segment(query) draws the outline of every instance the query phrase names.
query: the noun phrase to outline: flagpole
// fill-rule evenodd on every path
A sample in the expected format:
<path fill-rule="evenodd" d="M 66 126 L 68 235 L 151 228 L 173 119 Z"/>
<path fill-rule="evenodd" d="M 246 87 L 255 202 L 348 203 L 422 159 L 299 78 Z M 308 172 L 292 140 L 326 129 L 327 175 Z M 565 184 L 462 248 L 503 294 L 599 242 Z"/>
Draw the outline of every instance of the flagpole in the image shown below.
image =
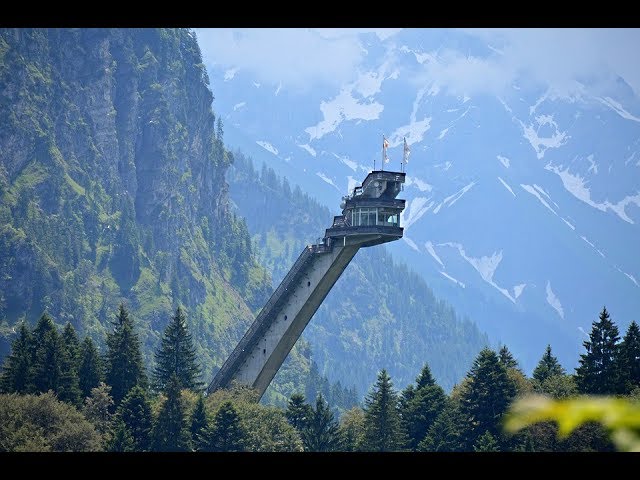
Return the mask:
<path fill-rule="evenodd" d="M 406 141 L 406 137 L 403 137 L 404 142 L 403 149 L 402 169 L 403 173 L 404 171 L 404 164 L 409 162 L 408 161 L 408 157 L 410 152 L 410 149 Z"/>

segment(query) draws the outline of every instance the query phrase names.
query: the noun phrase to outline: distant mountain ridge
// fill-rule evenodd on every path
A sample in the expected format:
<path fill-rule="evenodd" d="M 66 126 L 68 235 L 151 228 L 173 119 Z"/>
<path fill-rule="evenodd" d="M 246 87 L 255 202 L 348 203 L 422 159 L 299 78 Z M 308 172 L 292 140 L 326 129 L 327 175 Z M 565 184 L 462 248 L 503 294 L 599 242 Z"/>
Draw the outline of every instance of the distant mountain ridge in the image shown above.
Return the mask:
<path fill-rule="evenodd" d="M 607 91 L 590 87 L 589 79 L 571 85 L 568 94 L 514 80 L 505 94 L 452 94 L 446 85 L 426 75 L 417 83 L 415 72 L 442 65 L 437 52 L 450 46 L 481 59 L 500 54 L 496 47 L 460 31 L 408 29 L 389 37 L 362 33 L 363 63 L 354 81 L 335 88 L 327 85 L 298 89 L 258 80 L 252 71 L 209 64 L 209 73 L 221 96 L 213 102 L 224 113 L 228 143 L 267 165 L 331 207 L 376 163 L 380 169 L 382 133 L 390 140 L 388 168 L 400 168 L 403 136 L 412 147 L 404 196 L 408 202 L 402 221 L 405 228 L 404 240 L 388 246 L 389 252 L 408 263 L 425 278 L 437 296 L 447 300 L 461 313 L 474 319 L 495 344 L 506 343 L 529 372 L 549 342 L 565 366 L 573 368 L 587 330 L 604 303 L 623 329 L 640 313 L 640 256 L 634 254 L 640 241 L 640 100 L 620 77 Z M 268 112 L 272 121 L 258 122 L 261 113 Z"/>

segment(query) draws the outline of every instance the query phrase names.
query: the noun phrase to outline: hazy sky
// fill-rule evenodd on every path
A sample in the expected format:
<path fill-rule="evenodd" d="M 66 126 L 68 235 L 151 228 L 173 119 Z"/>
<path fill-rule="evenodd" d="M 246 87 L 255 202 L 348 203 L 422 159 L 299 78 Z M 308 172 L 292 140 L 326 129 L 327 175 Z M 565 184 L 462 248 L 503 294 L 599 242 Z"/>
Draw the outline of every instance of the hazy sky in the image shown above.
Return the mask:
<path fill-rule="evenodd" d="M 387 63 L 398 66 L 400 74 L 412 81 L 420 82 L 427 78 L 438 83 L 440 87 L 456 95 L 486 93 L 501 94 L 516 84 L 526 87 L 529 83 L 549 87 L 551 92 L 563 96 L 578 94 L 586 82 L 593 91 L 609 90 L 620 75 L 633 89 L 637 98 L 640 93 L 640 29 L 467 29 L 459 31 L 460 37 L 487 45 L 486 51 L 474 55 L 445 44 L 433 44 L 428 30 L 415 30 L 412 45 L 420 44 L 422 51 L 412 50 L 421 65 L 406 72 L 399 60 L 404 53 L 401 29 L 196 29 L 206 65 L 217 65 L 222 68 L 250 71 L 262 82 L 293 87 L 311 87 L 318 84 L 339 86 L 355 80 L 366 69 L 364 65 L 372 42 L 377 40 Z M 415 33 L 425 35 L 425 42 L 415 42 Z"/>

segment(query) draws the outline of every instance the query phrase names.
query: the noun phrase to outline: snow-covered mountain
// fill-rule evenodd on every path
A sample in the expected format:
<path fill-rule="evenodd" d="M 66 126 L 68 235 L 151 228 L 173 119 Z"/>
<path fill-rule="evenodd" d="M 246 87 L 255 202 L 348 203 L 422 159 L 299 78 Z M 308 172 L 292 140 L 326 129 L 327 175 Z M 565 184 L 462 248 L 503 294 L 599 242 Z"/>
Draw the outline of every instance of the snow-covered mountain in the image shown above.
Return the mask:
<path fill-rule="evenodd" d="M 638 37 L 638 31 L 611 33 L 613 54 L 608 54 L 606 32 L 537 32 L 474 32 L 442 30 L 407 30 L 367 32 L 301 31 L 299 45 L 292 41 L 292 32 L 264 31 L 243 34 L 197 31 L 215 96 L 214 109 L 225 121 L 225 141 L 273 167 L 338 213 L 340 198 L 375 165 L 380 169 L 382 134 L 390 140 L 388 169 L 399 169 L 404 136 L 411 148 L 404 194 L 408 204 L 402 218 L 406 237 L 386 247 L 425 277 L 435 292 L 478 323 L 495 343 L 505 342 L 530 372 L 549 342 L 567 368 L 574 366 L 592 322 L 605 304 L 622 331 L 640 312 L 640 104 L 636 71 L 639 54 L 622 33 Z M 275 49 L 291 46 L 277 65 L 267 67 L 271 32 Z M 341 55 L 352 55 L 352 71 L 338 63 L 346 61 Z M 312 69 L 325 62 L 327 79 Z M 360 50 L 349 54 L 354 43 Z M 248 54 L 252 40 L 257 46 Z"/>

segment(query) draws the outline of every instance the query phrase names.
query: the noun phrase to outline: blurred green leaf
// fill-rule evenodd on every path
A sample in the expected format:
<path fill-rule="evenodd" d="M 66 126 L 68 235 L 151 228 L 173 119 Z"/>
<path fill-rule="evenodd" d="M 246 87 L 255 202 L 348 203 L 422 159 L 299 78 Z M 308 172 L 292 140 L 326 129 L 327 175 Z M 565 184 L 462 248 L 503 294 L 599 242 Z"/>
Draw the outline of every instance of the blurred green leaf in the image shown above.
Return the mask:
<path fill-rule="evenodd" d="M 558 438 L 565 438 L 575 429 L 588 422 L 597 422 L 603 425 L 609 432 L 612 440 L 618 450 L 627 451 L 640 451 L 640 404 L 629 399 L 600 396 L 582 396 L 569 399 L 555 400 L 542 396 L 527 396 L 514 402 L 505 419 L 504 427 L 507 432 L 514 433 L 524 428 L 539 422 L 550 421 L 556 422 L 558 426 Z"/>

